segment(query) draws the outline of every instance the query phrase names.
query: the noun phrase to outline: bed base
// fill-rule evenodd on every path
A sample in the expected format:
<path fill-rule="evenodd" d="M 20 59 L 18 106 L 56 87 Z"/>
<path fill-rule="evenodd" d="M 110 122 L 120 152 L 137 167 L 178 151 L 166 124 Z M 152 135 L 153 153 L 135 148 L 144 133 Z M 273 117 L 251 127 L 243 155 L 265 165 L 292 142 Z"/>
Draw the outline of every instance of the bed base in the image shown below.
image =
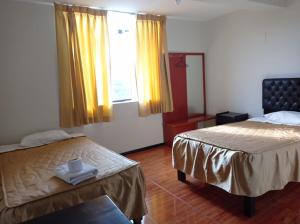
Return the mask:
<path fill-rule="evenodd" d="M 178 180 L 182 182 L 186 182 L 186 174 L 184 172 L 177 170 L 177 176 Z"/>
<path fill-rule="evenodd" d="M 244 198 L 244 215 L 250 217 L 254 216 L 255 214 L 255 203 L 256 199 L 255 197 L 251 197 L 243 196 Z M 182 182 L 186 182 L 186 174 L 183 172 L 179 170 L 177 170 L 177 179 Z"/>
<path fill-rule="evenodd" d="M 133 224 L 141 224 L 142 222 L 142 218 L 138 218 L 140 219 L 135 219 L 131 220 L 133 221 Z"/>

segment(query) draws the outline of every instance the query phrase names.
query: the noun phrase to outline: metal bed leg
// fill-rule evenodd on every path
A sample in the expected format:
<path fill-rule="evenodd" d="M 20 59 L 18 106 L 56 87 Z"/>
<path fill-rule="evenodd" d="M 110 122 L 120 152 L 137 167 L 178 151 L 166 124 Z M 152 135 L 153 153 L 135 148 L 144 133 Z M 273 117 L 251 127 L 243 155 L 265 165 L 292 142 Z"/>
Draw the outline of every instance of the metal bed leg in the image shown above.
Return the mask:
<path fill-rule="evenodd" d="M 182 182 L 186 182 L 186 174 L 183 172 L 179 170 L 177 170 L 177 179 Z"/>
<path fill-rule="evenodd" d="M 256 198 L 254 197 L 250 197 L 244 196 L 244 214 L 249 217 L 251 217 L 255 215 L 255 202 Z"/>
<path fill-rule="evenodd" d="M 141 224 L 142 222 L 142 218 L 138 218 L 140 219 L 133 219 L 133 223 L 136 224 Z"/>

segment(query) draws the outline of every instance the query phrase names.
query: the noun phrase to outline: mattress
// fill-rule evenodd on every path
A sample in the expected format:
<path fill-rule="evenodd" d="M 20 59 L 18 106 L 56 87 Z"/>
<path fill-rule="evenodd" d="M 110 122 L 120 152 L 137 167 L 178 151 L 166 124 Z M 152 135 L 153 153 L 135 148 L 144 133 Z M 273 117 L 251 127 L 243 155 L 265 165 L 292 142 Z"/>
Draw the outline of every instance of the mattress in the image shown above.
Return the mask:
<path fill-rule="evenodd" d="M 129 219 L 136 219 L 145 215 L 147 211 L 145 201 L 145 185 L 143 173 L 138 163 L 128 159 L 97 144 L 85 137 L 78 137 L 38 147 L 10 152 L 0 154 L 0 171 L 1 175 L 0 186 L 0 223 L 18 223 L 71 206 L 90 200 L 103 195 L 108 195 Z M 57 166 L 80 156 L 83 161 L 96 167 L 99 171 L 97 177 L 81 183 L 75 186 L 66 183 L 54 176 L 54 170 Z"/>
<path fill-rule="evenodd" d="M 244 196 L 255 197 L 259 196 L 271 190 L 278 190 L 283 189 L 288 182 L 300 182 L 300 127 L 274 124 L 250 121 L 236 123 L 195 130 L 177 135 L 174 139 L 172 151 L 172 159 L 173 167 L 202 181 L 219 187 L 232 194 Z"/>

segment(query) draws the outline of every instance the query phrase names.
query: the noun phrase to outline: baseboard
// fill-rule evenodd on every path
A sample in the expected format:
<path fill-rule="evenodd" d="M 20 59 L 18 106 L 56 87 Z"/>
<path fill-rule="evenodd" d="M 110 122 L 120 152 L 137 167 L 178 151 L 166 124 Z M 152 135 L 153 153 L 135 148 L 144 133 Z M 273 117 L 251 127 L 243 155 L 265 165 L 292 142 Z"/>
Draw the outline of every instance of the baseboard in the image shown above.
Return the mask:
<path fill-rule="evenodd" d="M 121 153 L 121 155 L 125 156 L 126 155 L 133 153 L 144 151 L 157 147 L 164 145 L 164 143 L 161 143 L 157 144 L 141 148 L 133 150 L 126 152 Z"/>

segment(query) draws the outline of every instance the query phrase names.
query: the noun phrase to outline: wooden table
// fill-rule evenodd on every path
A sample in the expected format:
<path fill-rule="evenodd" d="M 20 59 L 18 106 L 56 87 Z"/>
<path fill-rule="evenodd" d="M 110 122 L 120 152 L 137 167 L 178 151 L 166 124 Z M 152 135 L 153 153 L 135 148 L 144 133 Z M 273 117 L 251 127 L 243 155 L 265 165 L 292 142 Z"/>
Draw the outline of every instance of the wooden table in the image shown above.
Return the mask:
<path fill-rule="evenodd" d="M 132 224 L 118 208 L 112 201 L 108 196 L 103 196 L 98 198 L 78 205 L 55 212 L 32 220 L 25 222 L 27 224 L 83 224 L 87 223 L 92 224 Z"/>
<path fill-rule="evenodd" d="M 163 124 L 164 140 L 165 144 L 171 147 L 172 147 L 173 140 L 176 135 L 180 133 L 193 130 L 198 129 L 198 124 L 201 123 L 203 127 L 206 127 L 205 122 L 211 121 L 215 119 L 215 116 L 211 115 L 200 115 L 196 116 L 190 117 L 187 119 L 174 122 L 168 122 Z"/>

